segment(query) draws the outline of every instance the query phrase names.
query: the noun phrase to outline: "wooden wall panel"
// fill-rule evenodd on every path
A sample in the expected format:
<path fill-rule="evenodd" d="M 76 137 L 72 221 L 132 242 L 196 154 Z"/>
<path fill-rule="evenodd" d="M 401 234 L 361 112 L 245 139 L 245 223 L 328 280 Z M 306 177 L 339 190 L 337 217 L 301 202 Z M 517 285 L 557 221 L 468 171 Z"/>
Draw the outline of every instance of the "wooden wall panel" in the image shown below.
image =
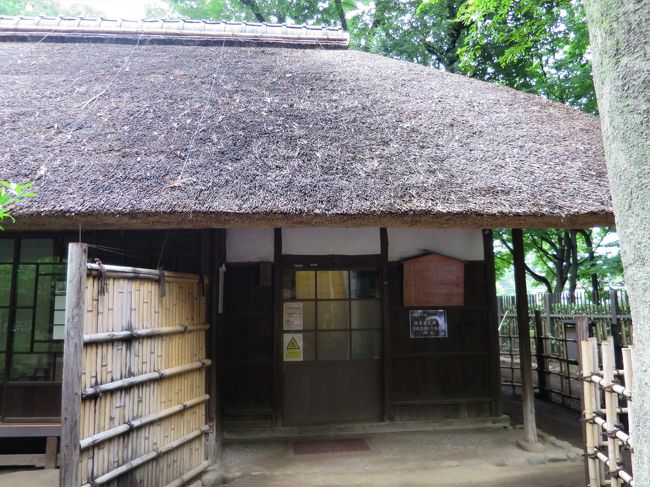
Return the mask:
<path fill-rule="evenodd" d="M 392 348 L 392 363 L 394 416 L 395 420 L 425 420 L 485 417 L 492 415 L 491 404 L 494 392 L 490 383 L 490 339 L 484 261 L 465 262 L 464 306 L 405 307 L 402 294 L 403 284 L 402 264 L 390 263 L 388 271 L 389 276 L 390 316 Z M 409 332 L 409 309 L 446 309 L 449 337 L 440 339 L 411 339 Z"/>

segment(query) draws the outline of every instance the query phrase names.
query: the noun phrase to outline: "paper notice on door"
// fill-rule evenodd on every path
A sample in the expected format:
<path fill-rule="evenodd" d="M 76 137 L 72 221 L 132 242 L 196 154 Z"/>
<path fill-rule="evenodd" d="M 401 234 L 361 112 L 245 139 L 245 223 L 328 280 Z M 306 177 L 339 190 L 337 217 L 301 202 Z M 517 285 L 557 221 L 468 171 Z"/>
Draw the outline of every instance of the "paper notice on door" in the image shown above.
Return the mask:
<path fill-rule="evenodd" d="M 284 361 L 303 361 L 303 338 L 302 334 L 294 333 L 289 334 L 284 334 L 283 345 L 284 355 Z"/>
<path fill-rule="evenodd" d="M 284 303 L 283 321 L 285 330 L 303 330 L 303 303 L 299 302 L 292 302 L 290 303 Z"/>

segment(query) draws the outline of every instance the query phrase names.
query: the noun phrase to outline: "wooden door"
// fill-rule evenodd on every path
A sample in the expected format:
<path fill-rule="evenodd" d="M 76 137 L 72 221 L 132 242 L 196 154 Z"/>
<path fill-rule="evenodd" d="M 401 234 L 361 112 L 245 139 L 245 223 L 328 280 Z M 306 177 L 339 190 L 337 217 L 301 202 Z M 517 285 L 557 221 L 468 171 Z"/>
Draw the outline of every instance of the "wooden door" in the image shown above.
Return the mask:
<path fill-rule="evenodd" d="M 282 318 L 283 398 L 283 419 L 285 425 L 298 425 L 381 420 L 383 412 L 382 391 L 382 312 L 380 270 L 372 268 L 319 268 L 315 270 L 293 267 L 284 270 L 282 278 Z"/>

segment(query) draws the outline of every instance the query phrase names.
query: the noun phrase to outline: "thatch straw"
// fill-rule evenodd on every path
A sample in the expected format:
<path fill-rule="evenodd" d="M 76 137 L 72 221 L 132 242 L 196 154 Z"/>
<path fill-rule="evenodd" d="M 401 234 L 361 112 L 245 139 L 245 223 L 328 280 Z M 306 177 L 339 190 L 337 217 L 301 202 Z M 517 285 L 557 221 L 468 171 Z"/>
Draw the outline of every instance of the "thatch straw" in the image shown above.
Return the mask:
<path fill-rule="evenodd" d="M 577 227 L 614 222 L 598 119 L 533 95 L 412 64 L 356 51 L 310 50 L 252 47 L 131 46 L 99 44 L 41 44 L 0 43 L 6 60 L 0 67 L 0 142 L 3 147 L 0 172 L 5 180 L 36 181 L 34 189 L 40 196 L 16 209 L 19 225 L 35 228 L 85 228 L 334 225 L 528 226 Z"/>

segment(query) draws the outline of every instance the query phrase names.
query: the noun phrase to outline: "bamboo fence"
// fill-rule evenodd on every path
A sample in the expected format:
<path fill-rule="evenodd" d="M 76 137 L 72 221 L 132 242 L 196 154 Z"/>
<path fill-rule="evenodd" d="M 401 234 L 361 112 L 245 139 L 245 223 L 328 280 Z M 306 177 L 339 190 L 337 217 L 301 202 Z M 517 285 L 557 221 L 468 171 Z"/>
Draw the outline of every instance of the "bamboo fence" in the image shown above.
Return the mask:
<path fill-rule="evenodd" d="M 567 293 L 557 294 L 532 294 L 528 296 L 529 316 L 529 324 L 533 354 L 533 366 L 536 371 L 535 378 L 535 387 L 541 397 L 579 411 L 581 386 L 577 378 L 579 371 L 578 358 L 579 348 L 576 318 L 584 315 L 588 317 L 591 334 L 601 341 L 613 335 L 617 348 L 630 346 L 632 342 L 632 326 L 627 295 L 624 290 L 613 290 L 602 297 L 597 303 L 584 293 L 578 293 L 572 297 Z M 498 307 L 501 378 L 502 386 L 511 388 L 513 394 L 521 388 L 519 356 L 519 342 L 515 309 L 515 296 L 498 296 Z"/>
<path fill-rule="evenodd" d="M 155 486 L 182 485 L 208 466 L 205 447 L 207 393 L 205 371 L 210 362 L 206 357 L 206 323 L 203 281 L 195 275 L 89 264 L 85 274 L 82 349 L 80 356 L 81 379 L 76 392 L 80 398 L 77 442 L 73 430 L 66 441 L 66 427 L 63 428 L 63 452 L 62 485 L 99 486 Z M 73 341 L 66 338 L 66 368 L 74 367 Z M 68 280 L 70 286 L 71 265 L 74 259 L 69 259 Z M 73 449 L 67 459 L 64 447 Z M 63 411 L 71 399 L 64 397 Z M 79 459 L 76 473 L 74 462 L 76 454 Z"/>
<path fill-rule="evenodd" d="M 633 473 L 633 442 L 629 435 L 631 420 L 629 404 L 632 399 L 632 348 L 622 349 L 623 363 L 623 370 L 616 369 L 615 347 L 613 338 L 609 336 L 606 341 L 599 343 L 596 337 L 580 341 L 581 376 L 583 391 L 583 407 L 585 450 L 588 474 L 588 487 L 610 486 L 617 487 L 625 485 L 634 486 Z"/>

